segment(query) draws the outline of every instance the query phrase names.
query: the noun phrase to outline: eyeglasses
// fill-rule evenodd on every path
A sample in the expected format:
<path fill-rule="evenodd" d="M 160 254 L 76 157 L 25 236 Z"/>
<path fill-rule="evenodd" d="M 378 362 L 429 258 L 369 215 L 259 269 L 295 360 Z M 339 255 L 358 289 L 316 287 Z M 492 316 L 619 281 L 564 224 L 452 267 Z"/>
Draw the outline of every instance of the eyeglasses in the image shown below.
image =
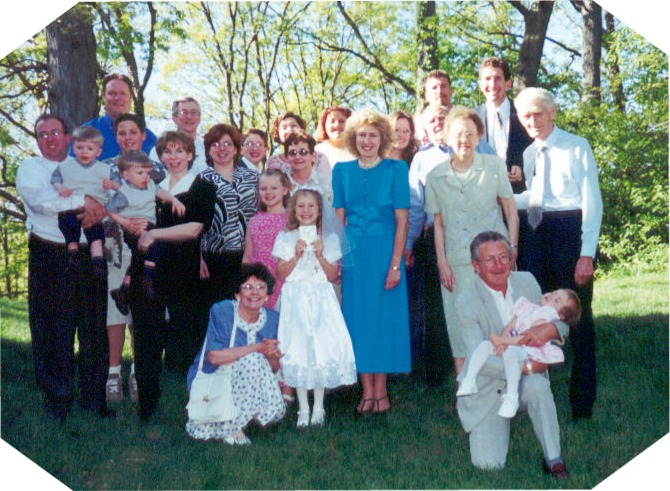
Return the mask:
<path fill-rule="evenodd" d="M 311 154 L 311 152 L 307 149 L 302 148 L 304 149 L 296 150 L 289 150 L 288 153 L 289 156 L 294 157 L 298 155 L 302 156 L 306 156 Z"/>
<path fill-rule="evenodd" d="M 482 260 L 478 260 L 478 262 L 482 262 L 489 267 L 493 266 L 497 262 L 503 265 L 506 265 L 510 263 L 510 255 L 504 253 L 497 256 L 488 256 Z"/>
<path fill-rule="evenodd" d="M 220 141 L 214 142 L 210 145 L 215 148 L 222 147 L 228 148 L 234 145 L 233 142 L 229 141 L 225 140 L 227 141 Z"/>
<path fill-rule="evenodd" d="M 189 110 L 183 109 L 182 109 L 178 111 L 178 114 L 181 116 L 196 116 L 200 114 L 200 111 L 196 109 Z"/>
<path fill-rule="evenodd" d="M 456 139 L 460 140 L 462 139 L 471 140 L 478 134 L 471 132 L 466 132 L 462 133 L 459 133 L 455 135 L 454 135 Z"/>
<path fill-rule="evenodd" d="M 50 137 L 48 136 L 58 137 L 63 135 L 64 134 L 63 130 L 55 129 L 48 132 L 47 131 L 43 131 L 38 133 L 37 136 L 39 139 L 46 139 Z"/>
<path fill-rule="evenodd" d="M 260 142 L 255 142 L 249 141 L 244 143 L 244 146 L 248 148 L 260 148 L 264 147 L 264 144 Z"/>
<path fill-rule="evenodd" d="M 262 283 L 255 284 L 255 285 L 250 283 L 246 283 L 242 285 L 241 286 L 241 290 L 243 290 L 247 292 L 249 292 L 255 289 L 255 290 L 259 292 L 263 292 L 267 291 L 268 288 L 266 284 Z"/>

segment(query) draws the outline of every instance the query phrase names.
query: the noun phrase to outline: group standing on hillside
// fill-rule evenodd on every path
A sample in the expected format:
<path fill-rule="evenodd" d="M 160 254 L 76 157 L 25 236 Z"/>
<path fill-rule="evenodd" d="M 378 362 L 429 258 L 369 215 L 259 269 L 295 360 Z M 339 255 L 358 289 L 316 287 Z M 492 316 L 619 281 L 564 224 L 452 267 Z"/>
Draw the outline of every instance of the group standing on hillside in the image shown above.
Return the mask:
<path fill-rule="evenodd" d="M 479 68 L 479 87 L 487 102 L 475 109 L 452 105 L 451 79 L 443 70 L 430 71 L 425 80 L 426 106 L 413 116 L 400 110 L 388 115 L 336 106 L 323 110 L 314 139 L 302 117 L 288 110 L 276 118 L 270 133 L 279 148 L 269 157 L 267 132 L 219 122 L 200 135 L 201 106 L 192 96 L 174 101 L 171 116 L 177 128 L 156 138 L 130 110 L 133 85 L 128 77 L 112 73 L 102 83 L 105 114 L 71 131 L 58 115 L 45 114 L 36 119 L 35 134 L 41 156 L 24 160 L 17 173 L 17 188 L 25 205 L 29 238 L 29 312 L 35 370 L 47 414 L 63 423 L 74 404 L 78 379 L 80 406 L 102 417 L 115 417 L 110 406 L 128 398 L 138 403 L 140 419 L 148 421 L 159 407 L 162 364 L 186 378 L 189 391 L 197 375 L 231 367 L 230 418 L 213 422 L 187 421 L 186 430 L 195 439 L 220 439 L 232 446 L 251 443 L 243 430 L 252 420 L 264 426 L 279 420 L 297 396 L 297 427 L 324 425 L 326 392 L 361 381 L 361 399 L 354 411 L 360 416 L 388 413 L 392 407 L 388 375 L 418 372 L 430 386 L 443 382 L 451 356 L 460 387 L 457 394 L 459 418 L 469 435 L 472 463 L 481 468 L 503 468 L 508 452 L 510 421 L 518 409 L 528 411 L 543 451 L 545 470 L 555 478 L 569 476 L 561 457 L 558 421 L 547 372 L 548 361 L 537 350 L 550 353 L 570 335 L 573 357 L 570 401 L 574 420 L 591 418 L 596 394 L 595 342 L 591 307 L 594 261 L 603 212 L 596 167 L 588 142 L 555 126 L 558 108 L 551 92 L 529 87 L 510 100 L 511 72 L 505 60 L 489 57 Z M 122 355 L 126 326 L 130 330 L 133 359 L 124 387 Z M 77 380 L 73 349 L 75 331 L 80 342 Z M 527 321 L 533 302 L 548 307 Z"/>

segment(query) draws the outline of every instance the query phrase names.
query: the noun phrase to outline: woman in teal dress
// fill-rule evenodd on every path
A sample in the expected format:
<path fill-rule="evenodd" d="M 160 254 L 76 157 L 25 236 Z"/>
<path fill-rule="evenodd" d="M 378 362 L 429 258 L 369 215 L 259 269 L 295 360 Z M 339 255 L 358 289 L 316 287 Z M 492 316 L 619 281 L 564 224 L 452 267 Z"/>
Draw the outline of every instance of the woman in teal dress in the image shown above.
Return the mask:
<path fill-rule="evenodd" d="M 385 412 L 391 407 L 387 392 L 386 381 L 387 373 L 404 373 L 411 372 L 407 291 L 403 253 L 407 233 L 409 200 L 408 169 L 404 162 L 385 158 L 393 143 L 391 126 L 385 116 L 370 111 L 356 112 L 347 121 L 344 138 L 350 151 L 358 159 L 351 161 L 338 163 L 333 170 L 333 207 L 346 226 L 347 235 L 352 244 L 351 256 L 344 258 L 342 276 L 343 312 L 351 337 L 363 391 L 362 399 L 357 408 L 358 413 Z"/>

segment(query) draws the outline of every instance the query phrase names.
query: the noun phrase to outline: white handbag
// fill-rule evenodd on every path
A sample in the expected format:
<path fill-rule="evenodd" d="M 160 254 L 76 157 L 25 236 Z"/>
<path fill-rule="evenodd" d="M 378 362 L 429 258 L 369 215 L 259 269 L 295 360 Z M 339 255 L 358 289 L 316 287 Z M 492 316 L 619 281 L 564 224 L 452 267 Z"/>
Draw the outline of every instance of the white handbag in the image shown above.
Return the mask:
<path fill-rule="evenodd" d="M 197 372 L 190 389 L 189 402 L 186 408 L 188 412 L 188 418 L 196 423 L 207 423 L 229 421 L 237 417 L 239 412 L 233 401 L 232 392 L 232 363 L 220 366 L 214 373 L 206 373 L 202 370 L 207 339 L 205 338 Z M 235 322 L 230 339 L 229 349 L 233 347 L 236 331 Z"/>

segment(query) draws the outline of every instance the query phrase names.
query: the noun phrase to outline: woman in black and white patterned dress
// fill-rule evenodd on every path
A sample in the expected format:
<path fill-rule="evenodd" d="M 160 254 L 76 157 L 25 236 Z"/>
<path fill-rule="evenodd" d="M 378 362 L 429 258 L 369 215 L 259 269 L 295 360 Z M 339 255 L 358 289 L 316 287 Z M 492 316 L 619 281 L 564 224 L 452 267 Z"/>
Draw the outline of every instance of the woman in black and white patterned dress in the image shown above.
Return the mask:
<path fill-rule="evenodd" d="M 247 225 L 256 212 L 258 205 L 258 173 L 238 164 L 241 147 L 241 136 L 237 129 L 230 125 L 218 124 L 211 127 L 203 139 L 209 168 L 201 172 L 202 177 L 216 186 L 216 205 L 211 227 L 202 237 L 201 247 L 202 255 L 200 273 L 202 279 L 210 279 L 210 306 L 224 299 L 233 299 L 238 282 Z"/>

